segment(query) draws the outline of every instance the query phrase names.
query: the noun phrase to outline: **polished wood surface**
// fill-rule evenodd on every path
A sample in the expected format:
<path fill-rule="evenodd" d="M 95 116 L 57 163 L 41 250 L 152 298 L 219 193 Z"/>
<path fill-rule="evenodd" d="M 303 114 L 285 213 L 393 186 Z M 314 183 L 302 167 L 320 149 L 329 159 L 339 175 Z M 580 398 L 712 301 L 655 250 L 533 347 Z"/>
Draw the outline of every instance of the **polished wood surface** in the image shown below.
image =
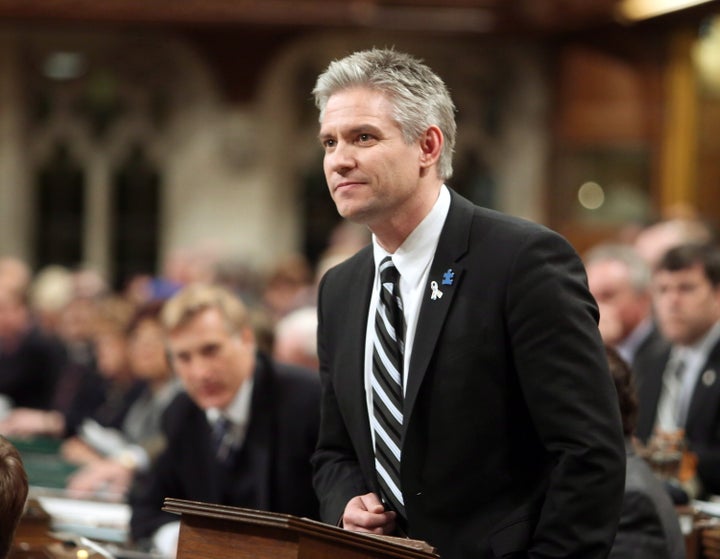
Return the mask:
<path fill-rule="evenodd" d="M 428 543 L 400 538 L 390 538 L 356 533 L 315 521 L 288 515 L 167 498 L 163 510 L 181 515 L 181 525 L 177 559 L 198 559 L 208 557 L 216 559 L 291 559 L 334 559 L 338 557 L 349 559 L 430 559 L 439 557 Z"/>

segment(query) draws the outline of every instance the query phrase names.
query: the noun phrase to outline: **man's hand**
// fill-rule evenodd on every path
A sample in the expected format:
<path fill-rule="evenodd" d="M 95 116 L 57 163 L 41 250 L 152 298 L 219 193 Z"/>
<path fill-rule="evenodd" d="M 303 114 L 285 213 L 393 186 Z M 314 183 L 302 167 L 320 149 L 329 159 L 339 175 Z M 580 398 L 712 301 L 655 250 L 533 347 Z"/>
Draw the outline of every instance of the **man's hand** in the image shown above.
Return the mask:
<path fill-rule="evenodd" d="M 41 435 L 61 436 L 65 429 L 65 424 L 64 417 L 56 411 L 48 411 L 26 408 L 15 408 L 0 424 L 0 432 L 7 436 L 26 437 Z"/>
<path fill-rule="evenodd" d="M 103 459 L 88 464 L 70 477 L 66 488 L 71 496 L 79 498 L 85 498 L 89 495 L 102 497 L 110 499 L 121 499 L 127 494 L 134 475 L 133 470 L 112 459 Z"/>
<path fill-rule="evenodd" d="M 353 531 L 389 535 L 393 533 L 395 529 L 395 523 L 396 513 L 393 511 L 386 511 L 383 505 L 376 494 L 369 493 L 364 495 L 355 497 L 348 502 L 344 511 L 342 522 L 344 528 Z"/>
<path fill-rule="evenodd" d="M 93 449 L 86 443 L 77 437 L 72 437 L 64 442 L 60 447 L 61 455 L 65 460 L 74 464 L 87 464 L 103 458 L 104 457 Z"/>

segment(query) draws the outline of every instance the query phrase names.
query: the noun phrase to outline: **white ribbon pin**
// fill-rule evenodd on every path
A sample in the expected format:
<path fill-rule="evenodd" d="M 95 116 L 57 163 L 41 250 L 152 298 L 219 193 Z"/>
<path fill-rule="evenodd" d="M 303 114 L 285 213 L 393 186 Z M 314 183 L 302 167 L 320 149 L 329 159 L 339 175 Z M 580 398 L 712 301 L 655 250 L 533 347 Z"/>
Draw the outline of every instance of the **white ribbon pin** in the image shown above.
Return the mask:
<path fill-rule="evenodd" d="M 715 383 L 717 376 L 716 372 L 712 369 L 708 369 L 703 373 L 701 378 L 704 385 L 709 387 Z"/>
<path fill-rule="evenodd" d="M 431 296 L 431 300 L 436 300 L 442 298 L 443 294 L 442 291 L 440 291 L 438 287 L 438 283 L 436 281 L 432 281 L 431 284 L 431 289 L 432 291 Z"/>

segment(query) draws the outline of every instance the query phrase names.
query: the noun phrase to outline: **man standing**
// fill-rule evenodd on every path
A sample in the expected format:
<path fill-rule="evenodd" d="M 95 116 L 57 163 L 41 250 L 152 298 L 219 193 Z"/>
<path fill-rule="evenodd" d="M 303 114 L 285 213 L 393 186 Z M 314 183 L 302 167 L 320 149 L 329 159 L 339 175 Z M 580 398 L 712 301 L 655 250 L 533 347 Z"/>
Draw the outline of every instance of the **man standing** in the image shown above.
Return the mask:
<path fill-rule="evenodd" d="M 659 327 L 673 346 L 655 366 L 655 374 L 639 386 L 639 413 L 637 431 L 638 436 L 645 440 L 653 434 L 670 437 L 679 431 L 683 432 L 690 449 L 698 457 L 697 472 L 703 493 L 720 494 L 720 365 L 720 248 L 710 244 L 684 244 L 669 250 L 659 261 L 653 277 L 653 299 Z"/>
<path fill-rule="evenodd" d="M 319 419 L 319 384 L 316 373 L 274 363 L 257 351 L 245 306 L 227 290 L 215 286 L 192 285 L 185 288 L 167 302 L 162 314 L 171 361 L 187 392 L 180 394 L 167 410 L 165 417 L 166 448 L 145 478 L 138 480 L 131 492 L 132 517 L 131 530 L 135 541 L 153 537 L 157 548 L 170 553 L 177 538 L 177 525 L 167 525 L 177 518 L 160 510 L 166 497 L 170 497 L 250 508 L 317 518 L 317 502 L 312 486 L 309 460 L 316 442 Z"/>
<path fill-rule="evenodd" d="M 393 50 L 369 50 L 332 63 L 319 78 L 313 91 L 320 113 L 320 140 L 325 151 L 324 169 L 330 192 L 341 216 L 368 226 L 373 234 L 373 245 L 326 273 L 319 295 L 319 351 L 322 388 L 322 418 L 317 451 L 313 457 L 315 489 L 320 499 L 322 520 L 353 530 L 386 533 L 401 531 L 435 545 L 444 559 L 517 556 L 605 558 L 614 538 L 623 495 L 625 450 L 617 402 L 597 326 L 597 307 L 588 291 L 582 262 L 564 239 L 541 226 L 472 205 L 442 184 L 451 176 L 455 132 L 454 107 L 443 81 L 418 60 Z"/>

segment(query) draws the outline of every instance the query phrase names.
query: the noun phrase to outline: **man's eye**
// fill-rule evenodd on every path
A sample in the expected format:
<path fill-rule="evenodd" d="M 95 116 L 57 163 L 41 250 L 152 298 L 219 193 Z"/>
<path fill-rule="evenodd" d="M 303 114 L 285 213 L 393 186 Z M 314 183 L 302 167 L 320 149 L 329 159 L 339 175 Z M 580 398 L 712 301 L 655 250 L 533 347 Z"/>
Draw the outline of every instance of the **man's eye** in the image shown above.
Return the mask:
<path fill-rule="evenodd" d="M 334 147 L 336 143 L 333 139 L 326 139 L 322 141 L 322 146 L 327 149 L 330 148 Z"/>
<path fill-rule="evenodd" d="M 360 134 L 358 137 L 358 139 L 362 142 L 366 142 L 371 140 L 372 138 L 373 137 L 369 134 Z"/>
<path fill-rule="evenodd" d="M 208 345 L 202 348 L 201 352 L 203 356 L 208 357 L 212 357 L 216 356 L 219 352 L 220 350 L 220 346 L 215 344 L 211 344 L 213 345 Z"/>

